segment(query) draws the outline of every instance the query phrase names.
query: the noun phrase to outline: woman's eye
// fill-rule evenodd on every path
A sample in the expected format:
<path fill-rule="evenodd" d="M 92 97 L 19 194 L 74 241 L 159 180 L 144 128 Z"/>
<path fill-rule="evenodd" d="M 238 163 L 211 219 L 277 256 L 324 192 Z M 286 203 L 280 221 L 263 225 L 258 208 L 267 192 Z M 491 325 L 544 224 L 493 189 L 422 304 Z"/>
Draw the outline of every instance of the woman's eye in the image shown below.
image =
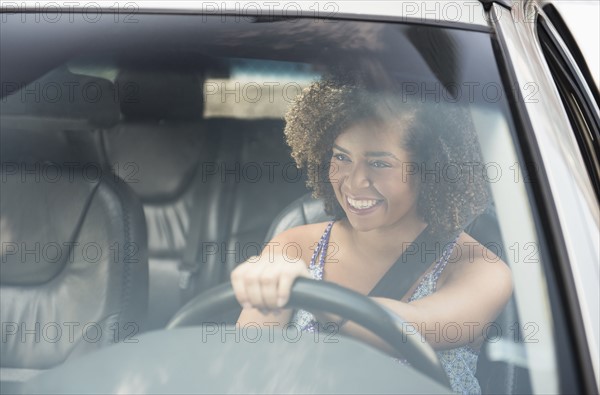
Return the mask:
<path fill-rule="evenodd" d="M 377 168 L 387 168 L 391 166 L 387 163 L 382 161 L 373 161 L 375 162 L 371 162 L 371 166 Z"/>
<path fill-rule="evenodd" d="M 346 161 L 350 159 L 346 156 L 346 155 L 338 153 L 334 153 L 336 154 L 333 154 L 333 158 L 339 161 Z"/>

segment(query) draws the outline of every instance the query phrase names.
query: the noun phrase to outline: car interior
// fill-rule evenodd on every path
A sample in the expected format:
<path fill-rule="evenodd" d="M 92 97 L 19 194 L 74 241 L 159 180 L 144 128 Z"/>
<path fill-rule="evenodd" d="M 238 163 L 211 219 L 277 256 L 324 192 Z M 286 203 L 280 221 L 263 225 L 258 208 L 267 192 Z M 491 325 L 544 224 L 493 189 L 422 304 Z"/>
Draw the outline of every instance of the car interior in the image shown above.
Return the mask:
<path fill-rule="evenodd" d="M 236 55 L 231 48 L 218 48 L 228 56 L 200 56 L 192 49 L 184 56 L 165 57 L 159 50 L 146 52 L 146 56 L 126 56 L 122 49 L 110 62 L 94 64 L 94 57 L 66 58 L 51 67 L 44 66 L 19 89 L 3 95 L 1 115 L 1 226 L 3 243 L 1 273 L 2 321 L 28 324 L 50 322 L 97 323 L 85 333 L 112 333 L 96 343 L 80 337 L 57 336 L 57 342 L 23 342 L 19 336 L 11 336 L 2 345 L 1 368 L 4 388 L 19 384 L 39 372 L 113 343 L 165 327 L 173 315 L 194 296 L 228 280 L 232 269 L 252 255 L 259 254 L 266 242 L 279 233 L 294 226 L 328 220 L 321 201 L 312 197 L 305 184 L 305 176 L 297 171 L 285 142 L 283 112 L 290 102 L 270 104 L 277 116 L 258 110 L 239 110 L 240 102 L 223 95 L 207 95 L 209 82 L 230 80 L 244 73 L 265 74 L 265 78 L 317 78 L 324 72 L 317 64 L 306 73 L 305 65 L 282 59 L 267 59 L 267 53 L 251 53 L 251 47 Z M 484 393 L 525 393 L 530 391 L 527 369 L 510 358 L 492 358 L 485 345 L 479 357 L 478 374 Z M 465 230 L 483 244 L 503 241 L 492 201 L 485 213 L 473 220 Z M 513 300 L 496 321 L 503 329 L 519 321 Z M 417 46 L 425 62 L 436 62 L 414 35 L 407 34 L 403 45 Z M 72 95 L 63 94 L 50 101 L 53 86 L 73 86 Z M 52 337 L 60 328 L 47 324 L 37 331 Z M 217 318 L 234 324 L 239 310 Z M 33 96 L 41 92 L 42 100 L 23 100 L 23 94 Z"/>

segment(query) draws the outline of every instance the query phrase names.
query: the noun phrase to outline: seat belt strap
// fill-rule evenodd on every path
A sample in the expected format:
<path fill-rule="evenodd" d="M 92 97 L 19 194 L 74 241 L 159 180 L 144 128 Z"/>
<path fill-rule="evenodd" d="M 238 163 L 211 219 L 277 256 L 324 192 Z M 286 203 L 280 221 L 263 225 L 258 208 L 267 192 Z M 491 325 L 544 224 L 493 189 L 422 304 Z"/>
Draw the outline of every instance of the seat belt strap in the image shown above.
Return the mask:
<path fill-rule="evenodd" d="M 202 172 L 198 169 L 196 172 L 192 186 L 194 188 L 193 193 L 189 219 L 190 223 L 180 269 L 179 286 L 182 290 L 188 289 L 190 285 L 192 275 L 197 272 L 199 268 L 196 259 L 198 255 L 199 243 L 201 233 L 202 221 L 198 214 L 199 208 L 202 208 Z"/>
<path fill-rule="evenodd" d="M 198 253 L 203 221 L 199 213 L 203 207 L 207 207 L 209 202 L 210 196 L 206 191 L 219 186 L 218 185 L 211 185 L 219 180 L 212 177 L 207 180 L 203 179 L 205 175 L 202 169 L 202 164 L 208 161 L 213 161 L 217 156 L 217 150 L 210 150 L 210 157 L 205 158 L 198 163 L 192 183 L 192 199 L 189 218 L 190 223 L 187 235 L 180 268 L 179 286 L 184 292 L 190 288 L 193 275 L 199 271 L 199 262 L 197 262 Z M 208 139 L 204 142 L 212 146 L 219 147 L 220 139 L 214 136 Z"/>
<path fill-rule="evenodd" d="M 375 297 L 382 297 L 397 300 L 401 300 L 423 273 L 430 267 L 433 262 L 437 262 L 440 258 L 444 247 L 446 243 L 435 237 L 428 232 L 429 227 L 426 227 L 413 242 L 409 244 L 402 254 L 390 268 L 370 292 L 368 296 Z"/>

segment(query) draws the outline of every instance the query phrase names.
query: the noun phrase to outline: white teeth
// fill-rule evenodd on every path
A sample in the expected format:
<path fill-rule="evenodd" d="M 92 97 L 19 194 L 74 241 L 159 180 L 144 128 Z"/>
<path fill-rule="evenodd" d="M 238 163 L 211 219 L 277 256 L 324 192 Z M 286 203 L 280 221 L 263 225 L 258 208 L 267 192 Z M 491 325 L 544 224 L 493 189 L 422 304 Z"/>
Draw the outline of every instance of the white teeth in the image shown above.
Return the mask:
<path fill-rule="evenodd" d="M 372 207 L 377 204 L 378 200 L 355 200 L 350 198 L 346 198 L 351 207 L 355 208 L 356 209 L 367 209 Z"/>

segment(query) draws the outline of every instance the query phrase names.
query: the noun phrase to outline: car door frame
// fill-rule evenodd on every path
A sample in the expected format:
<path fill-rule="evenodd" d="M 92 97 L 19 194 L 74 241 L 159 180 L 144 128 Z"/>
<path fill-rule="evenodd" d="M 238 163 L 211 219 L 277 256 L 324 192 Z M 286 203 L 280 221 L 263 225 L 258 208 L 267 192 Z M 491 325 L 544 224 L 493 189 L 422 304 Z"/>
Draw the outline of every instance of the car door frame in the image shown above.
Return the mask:
<path fill-rule="evenodd" d="M 535 214 L 536 228 L 541 233 L 540 254 L 546 275 L 554 328 L 555 358 L 560 361 L 558 387 L 561 392 L 599 392 L 598 373 L 598 326 L 597 315 L 599 310 L 598 275 L 598 203 L 575 137 L 572 133 L 565 133 L 571 126 L 536 33 L 536 20 L 544 12 L 537 1 L 514 2 L 510 9 L 495 3 L 490 9 L 490 21 L 495 33 L 498 55 L 507 85 L 522 87 L 508 93 L 513 95 L 510 101 L 515 118 L 522 157 L 528 158 L 531 181 L 527 186 L 531 201 L 536 201 Z M 530 92 L 523 88 L 535 82 L 537 100 L 531 100 Z"/>

